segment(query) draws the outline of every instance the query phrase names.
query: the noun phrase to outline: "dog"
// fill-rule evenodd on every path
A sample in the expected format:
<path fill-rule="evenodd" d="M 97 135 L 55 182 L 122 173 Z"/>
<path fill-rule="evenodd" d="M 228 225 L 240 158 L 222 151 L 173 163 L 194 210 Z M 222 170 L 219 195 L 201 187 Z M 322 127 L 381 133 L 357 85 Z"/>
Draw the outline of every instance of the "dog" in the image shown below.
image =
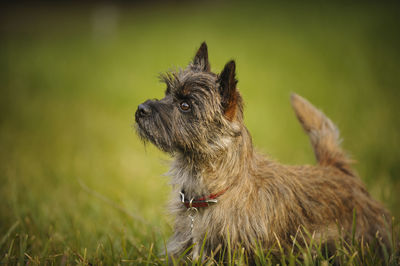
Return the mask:
<path fill-rule="evenodd" d="M 317 165 L 291 166 L 283 165 L 260 154 L 253 147 L 251 136 L 243 121 L 243 101 L 237 86 L 235 61 L 229 61 L 218 75 L 212 72 L 208 58 L 207 44 L 203 42 L 193 60 L 186 68 L 161 75 L 161 79 L 166 85 L 165 97 L 160 100 L 148 100 L 138 106 L 135 116 L 138 135 L 145 141 L 149 141 L 174 158 L 170 172 L 172 189 L 170 209 L 175 217 L 174 232 L 167 245 L 169 255 L 176 258 L 193 245 L 190 252 L 192 259 L 199 259 L 204 240 L 203 254 L 208 257 L 221 247 L 242 247 L 249 256 L 253 256 L 256 242 L 264 248 L 270 248 L 278 242 L 283 247 L 292 247 L 294 236 L 304 229 L 311 233 L 314 238 L 330 244 L 340 237 L 350 238 L 354 221 L 356 226 L 355 238 L 371 241 L 378 236 L 386 244 L 388 240 L 386 222 L 390 217 L 388 211 L 379 203 L 372 198 L 351 166 L 352 162 L 340 146 L 339 131 L 332 121 L 301 96 L 292 93 L 291 103 L 297 117 L 310 139 L 317 161 Z"/>

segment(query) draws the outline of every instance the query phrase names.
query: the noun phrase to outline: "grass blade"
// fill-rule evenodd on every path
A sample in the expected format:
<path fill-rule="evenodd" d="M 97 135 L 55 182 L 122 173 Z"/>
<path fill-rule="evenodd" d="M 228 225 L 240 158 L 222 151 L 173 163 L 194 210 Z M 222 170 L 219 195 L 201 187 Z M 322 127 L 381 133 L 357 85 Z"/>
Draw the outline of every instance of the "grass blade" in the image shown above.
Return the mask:
<path fill-rule="evenodd" d="M 2 247 L 4 245 L 11 234 L 17 227 L 19 224 L 20 223 L 18 219 L 8 230 L 4 236 L 2 238 L 0 242 L 0 251 Z"/>

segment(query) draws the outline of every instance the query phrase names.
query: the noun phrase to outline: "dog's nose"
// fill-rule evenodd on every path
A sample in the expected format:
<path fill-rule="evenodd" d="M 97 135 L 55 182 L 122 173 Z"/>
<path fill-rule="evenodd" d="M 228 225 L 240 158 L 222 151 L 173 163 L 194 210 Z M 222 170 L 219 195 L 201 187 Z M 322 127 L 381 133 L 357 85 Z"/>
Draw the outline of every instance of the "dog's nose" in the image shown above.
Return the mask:
<path fill-rule="evenodd" d="M 143 117 L 147 116 L 151 114 L 151 108 L 147 102 L 143 103 L 138 106 L 137 114 L 142 117 Z"/>

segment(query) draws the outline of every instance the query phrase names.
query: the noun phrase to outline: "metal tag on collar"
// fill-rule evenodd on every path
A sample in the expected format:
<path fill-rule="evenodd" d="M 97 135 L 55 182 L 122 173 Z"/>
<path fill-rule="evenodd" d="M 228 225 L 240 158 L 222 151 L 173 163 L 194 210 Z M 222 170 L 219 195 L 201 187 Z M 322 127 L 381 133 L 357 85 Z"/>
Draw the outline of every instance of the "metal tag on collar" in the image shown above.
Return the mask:
<path fill-rule="evenodd" d="M 191 221 L 190 225 L 191 231 L 192 232 L 194 225 L 194 221 L 198 213 L 198 209 L 197 208 L 192 206 L 192 203 L 194 198 L 192 198 L 189 203 L 189 208 L 187 210 L 188 214 L 188 218 L 189 217 Z"/>
<path fill-rule="evenodd" d="M 218 200 L 216 199 L 211 199 L 204 201 L 207 203 L 213 203 L 213 204 L 218 202 Z"/>
<path fill-rule="evenodd" d="M 183 192 L 181 190 L 179 193 L 181 197 L 181 202 L 184 203 L 185 203 L 185 196 Z"/>
<path fill-rule="evenodd" d="M 195 198 L 192 198 L 189 203 L 189 209 L 192 209 L 193 208 L 192 203 L 194 199 Z M 195 207 L 194 209 L 196 209 Z"/>

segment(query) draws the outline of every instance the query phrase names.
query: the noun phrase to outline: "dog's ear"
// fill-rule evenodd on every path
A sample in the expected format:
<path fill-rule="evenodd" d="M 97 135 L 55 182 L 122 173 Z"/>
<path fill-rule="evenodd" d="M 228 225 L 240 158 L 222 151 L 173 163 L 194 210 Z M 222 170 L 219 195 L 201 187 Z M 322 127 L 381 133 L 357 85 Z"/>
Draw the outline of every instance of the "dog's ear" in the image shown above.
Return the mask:
<path fill-rule="evenodd" d="M 222 71 L 219 76 L 219 80 L 220 88 L 219 87 L 221 98 L 221 104 L 226 118 L 231 121 L 235 118 L 237 107 L 238 101 L 240 96 L 236 88 L 237 82 L 238 82 L 235 77 L 235 61 L 232 60 L 227 63 Z"/>
<path fill-rule="evenodd" d="M 207 44 L 204 42 L 203 42 L 197 52 L 193 60 L 193 62 L 192 66 L 197 70 L 202 71 L 209 72 L 211 68 L 208 60 L 208 55 Z"/>

